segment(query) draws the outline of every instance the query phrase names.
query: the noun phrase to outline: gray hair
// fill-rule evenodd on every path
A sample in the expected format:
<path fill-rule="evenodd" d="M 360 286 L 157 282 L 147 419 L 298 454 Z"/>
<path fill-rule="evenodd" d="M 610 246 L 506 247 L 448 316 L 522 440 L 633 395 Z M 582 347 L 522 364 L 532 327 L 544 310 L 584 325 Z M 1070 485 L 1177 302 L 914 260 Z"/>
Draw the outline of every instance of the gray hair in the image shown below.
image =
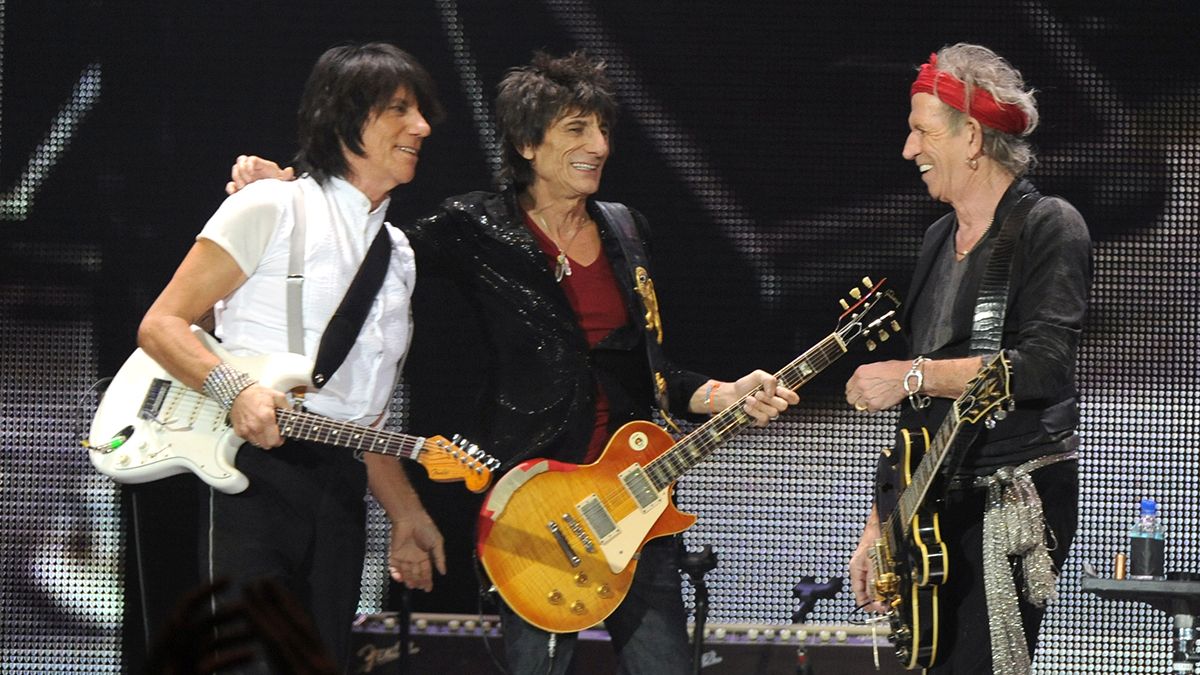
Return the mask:
<path fill-rule="evenodd" d="M 1037 128 L 1039 118 L 1033 88 L 1027 89 L 1021 73 L 1007 61 L 988 48 L 976 44 L 959 43 L 944 47 L 937 53 L 937 68 L 954 76 L 966 84 L 968 100 L 974 87 L 984 89 L 1000 103 L 1017 106 L 1025 115 L 1028 121 L 1025 129 L 1016 136 L 982 125 L 984 153 L 1018 178 L 1036 165 L 1035 152 L 1027 137 Z M 950 129 L 956 132 L 962 128 L 968 118 L 967 114 L 943 103 L 947 112 Z"/>

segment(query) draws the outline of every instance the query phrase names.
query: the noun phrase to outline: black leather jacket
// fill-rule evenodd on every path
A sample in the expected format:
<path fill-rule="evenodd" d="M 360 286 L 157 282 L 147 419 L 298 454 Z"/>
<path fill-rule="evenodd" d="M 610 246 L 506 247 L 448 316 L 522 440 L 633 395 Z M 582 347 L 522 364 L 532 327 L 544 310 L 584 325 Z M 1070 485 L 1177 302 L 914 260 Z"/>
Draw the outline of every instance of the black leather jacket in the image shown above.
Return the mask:
<path fill-rule="evenodd" d="M 434 213 L 404 227 L 421 267 L 436 265 L 453 279 L 477 311 L 491 353 L 484 356 L 490 364 L 483 399 L 485 407 L 477 441 L 507 466 L 530 457 L 547 457 L 570 462 L 582 461 L 594 426 L 596 383 L 603 387 L 610 404 L 610 431 L 633 419 L 649 419 L 655 408 L 655 373 L 661 373 L 671 414 L 685 414 L 689 397 L 708 379 L 702 375 L 674 367 L 664 356 L 656 334 L 641 319 L 646 309 L 634 286 L 633 271 L 613 228 L 594 204 L 589 204 L 589 213 L 598 224 L 602 242 L 625 301 L 629 322 L 591 350 L 575 315 L 525 222 L 513 191 L 498 193 L 474 192 L 446 199 Z M 645 219 L 633 212 L 643 246 L 647 237 Z"/>
<path fill-rule="evenodd" d="M 1029 214 L 1014 253 L 1002 345 L 1011 364 L 1012 397 L 1018 408 L 992 430 L 985 429 L 966 457 L 962 472 L 984 474 L 1001 465 L 1018 464 L 1031 458 L 1060 451 L 1062 441 L 1073 435 L 1079 423 L 1078 396 L 1075 384 L 1077 353 L 1092 281 L 1092 247 L 1085 221 L 1075 208 L 1059 197 L 1044 197 Z M 992 228 L 973 252 L 960 289 L 937 289 L 927 282 L 937 256 L 943 254 L 947 239 L 954 233 L 955 216 L 950 212 L 927 229 L 907 300 L 901 324 L 910 328 L 911 342 L 918 342 L 925 327 L 920 316 L 909 316 L 920 307 L 923 294 L 956 293 L 950 319 L 952 335 L 948 343 L 926 357 L 941 359 L 967 356 L 973 327 L 973 315 L 987 261 L 999 228 Z M 949 399 L 934 399 L 930 408 L 915 413 L 906 401 L 901 403 L 900 427 L 909 429 L 924 426 L 934 432 L 951 406 Z M 1016 180 L 999 203 L 993 222 L 1002 223 L 1021 196 L 1035 189 L 1029 181 Z"/>

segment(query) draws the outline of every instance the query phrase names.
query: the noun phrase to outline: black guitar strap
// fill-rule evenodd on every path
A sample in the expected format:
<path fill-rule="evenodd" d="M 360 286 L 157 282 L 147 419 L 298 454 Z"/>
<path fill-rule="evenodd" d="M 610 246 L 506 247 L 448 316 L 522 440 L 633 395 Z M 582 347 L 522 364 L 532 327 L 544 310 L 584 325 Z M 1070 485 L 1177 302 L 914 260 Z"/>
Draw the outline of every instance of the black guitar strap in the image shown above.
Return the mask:
<path fill-rule="evenodd" d="M 380 227 L 344 297 L 328 323 L 321 339 L 312 375 L 312 383 L 321 388 L 343 362 L 356 340 L 370 308 L 383 282 L 390 262 L 392 243 L 385 224 Z"/>
<path fill-rule="evenodd" d="M 649 260 L 629 207 L 621 203 L 597 201 L 596 204 L 612 228 L 628 262 L 627 269 L 633 271 L 633 288 L 641 303 L 644 314 L 645 325 L 647 357 L 654 376 L 654 389 L 658 406 L 665 419 L 671 421 L 668 415 L 669 401 L 665 378 L 659 370 L 661 360 L 656 350 L 663 340 L 662 326 L 652 280 L 649 275 Z"/>
<path fill-rule="evenodd" d="M 1043 196 L 1035 191 L 1023 195 L 1007 216 L 998 234 L 982 279 L 974 314 L 973 330 L 969 350 L 970 355 L 989 355 L 999 351 L 1002 343 L 1004 322 L 1007 308 L 1014 254 L 1020 235 L 1031 209 Z"/>

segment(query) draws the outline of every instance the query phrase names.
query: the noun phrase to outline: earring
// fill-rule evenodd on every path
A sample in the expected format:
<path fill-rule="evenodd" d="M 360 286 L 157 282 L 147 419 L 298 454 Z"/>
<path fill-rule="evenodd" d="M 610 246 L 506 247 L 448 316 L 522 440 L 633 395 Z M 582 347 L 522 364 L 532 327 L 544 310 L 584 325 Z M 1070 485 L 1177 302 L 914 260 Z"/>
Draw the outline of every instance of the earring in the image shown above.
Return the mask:
<path fill-rule="evenodd" d="M 967 162 L 969 166 L 972 170 L 978 170 L 978 160 L 975 158 L 970 158 Z"/>

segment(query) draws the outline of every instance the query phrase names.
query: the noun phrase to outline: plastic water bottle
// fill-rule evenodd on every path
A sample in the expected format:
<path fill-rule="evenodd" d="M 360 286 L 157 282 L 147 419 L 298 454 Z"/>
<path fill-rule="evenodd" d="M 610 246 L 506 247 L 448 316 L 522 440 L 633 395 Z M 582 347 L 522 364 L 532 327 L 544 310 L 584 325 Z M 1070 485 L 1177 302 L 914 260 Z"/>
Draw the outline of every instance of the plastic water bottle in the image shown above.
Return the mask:
<path fill-rule="evenodd" d="M 1130 531 L 1130 566 L 1128 578 L 1133 579 L 1164 579 L 1164 541 L 1165 529 L 1159 519 L 1158 506 L 1154 499 L 1142 499 L 1140 505 L 1140 515 Z"/>

